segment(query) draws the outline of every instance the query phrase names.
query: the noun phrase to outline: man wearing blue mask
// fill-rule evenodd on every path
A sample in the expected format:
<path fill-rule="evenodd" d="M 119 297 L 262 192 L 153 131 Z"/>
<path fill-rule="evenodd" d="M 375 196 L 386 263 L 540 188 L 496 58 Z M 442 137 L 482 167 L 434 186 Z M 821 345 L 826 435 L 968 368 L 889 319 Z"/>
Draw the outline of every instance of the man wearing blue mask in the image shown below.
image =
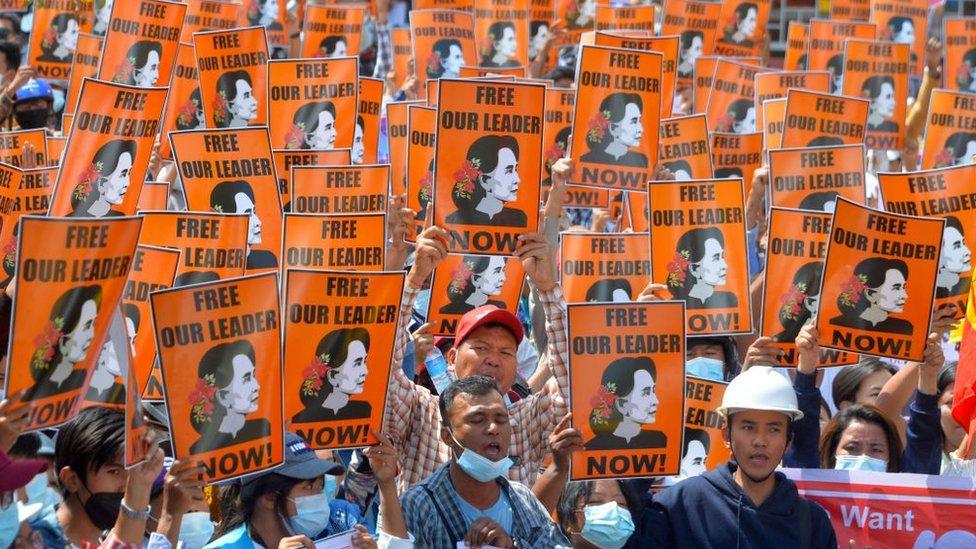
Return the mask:
<path fill-rule="evenodd" d="M 731 338 L 724 337 L 691 337 L 687 338 L 686 361 L 686 374 L 697 377 L 719 381 L 729 381 L 738 374 L 740 368 L 736 358 L 735 346 Z"/>
<path fill-rule="evenodd" d="M 455 547 L 461 540 L 474 547 L 486 545 L 504 548 L 549 548 L 569 544 L 550 519 L 544 507 L 525 485 L 506 479 L 513 460 L 509 457 L 511 430 L 508 411 L 496 380 L 486 376 L 470 376 L 451 383 L 440 397 L 441 424 L 440 437 L 451 449 L 454 458 L 440 468 L 430 477 L 408 490 L 401 499 L 407 528 L 418 547 Z"/>

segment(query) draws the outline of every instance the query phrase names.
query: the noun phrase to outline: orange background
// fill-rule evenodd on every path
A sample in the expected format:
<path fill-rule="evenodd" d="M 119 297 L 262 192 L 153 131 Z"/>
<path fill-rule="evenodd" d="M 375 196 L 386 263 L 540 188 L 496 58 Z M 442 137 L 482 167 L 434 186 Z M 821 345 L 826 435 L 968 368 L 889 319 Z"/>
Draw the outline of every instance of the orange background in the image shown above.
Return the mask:
<path fill-rule="evenodd" d="M 976 48 L 976 22 L 973 18 L 955 17 L 945 17 L 944 22 L 944 81 L 947 88 L 955 90 L 964 89 L 960 79 L 970 78 L 969 67 L 964 64 L 964 54 L 971 49 Z"/>
<path fill-rule="evenodd" d="M 778 98 L 785 98 L 789 88 L 799 88 L 823 92 L 829 92 L 830 78 L 830 73 L 825 71 L 812 71 L 798 70 L 796 71 L 767 72 L 755 75 L 755 103 L 757 107 L 756 113 L 757 117 L 757 129 L 761 130 L 763 123 L 763 113 L 760 107 L 766 100 Z"/>
<path fill-rule="evenodd" d="M 715 410 L 720 406 L 727 384 L 722 382 L 689 376 L 686 379 L 686 399 L 685 403 L 686 417 L 685 427 L 689 427 L 703 430 L 708 434 L 710 442 L 706 462 L 706 470 L 711 471 L 731 458 L 731 450 L 725 446 L 724 434 L 726 422 Z M 714 413 L 706 415 L 713 417 L 717 416 L 719 423 L 714 428 L 694 422 L 688 420 L 688 410 L 694 408 L 696 416 L 699 409 Z M 702 386 L 705 388 L 699 389 L 695 386 Z M 703 400 L 708 395 L 708 400 Z"/>
<path fill-rule="evenodd" d="M 384 83 L 383 79 L 367 77 L 359 77 L 359 106 L 358 113 L 364 120 L 363 151 L 362 164 L 375 164 L 378 160 L 378 148 L 381 118 Z"/>
<path fill-rule="evenodd" d="M 283 210 L 290 207 L 291 168 L 299 166 L 332 165 L 350 165 L 350 149 L 314 150 L 301 150 L 273 149 L 272 154 L 278 179 L 278 187 Z"/>
<path fill-rule="evenodd" d="M 342 36 L 346 43 L 347 49 L 346 56 L 358 56 L 360 52 L 360 41 L 366 12 L 364 8 L 337 5 L 321 6 L 309 4 L 306 8 L 305 18 L 303 26 L 301 56 L 307 58 L 323 58 L 328 56 L 320 46 L 322 40 L 331 35 Z M 348 27 L 355 27 L 349 31 Z"/>
<path fill-rule="evenodd" d="M 845 41 L 850 38 L 874 40 L 877 32 L 877 27 L 873 23 L 822 19 L 814 18 L 809 25 L 808 58 L 807 69 L 821 71 L 828 70 L 827 63 L 835 54 L 843 57 Z"/>
<path fill-rule="evenodd" d="M 713 173 L 717 173 L 722 168 L 740 168 L 742 173 L 744 191 L 747 196 L 751 189 L 754 171 L 762 164 L 762 153 L 763 137 L 761 132 L 742 134 L 725 133 L 713 132 L 711 145 Z"/>
<path fill-rule="evenodd" d="M 154 86 L 164 87 L 169 85 L 171 73 L 176 63 L 176 51 L 179 44 L 179 36 L 187 8 L 186 4 L 163 0 L 131 0 L 112 4 L 112 22 L 106 34 L 98 74 L 99 79 L 109 81 L 113 80 L 124 61 L 130 47 L 137 42 L 144 39 L 156 41 L 163 47 L 159 60 L 159 74 Z M 119 24 L 138 24 L 139 34 L 132 34 L 113 30 L 114 25 Z M 142 15 L 141 11 L 147 11 L 157 16 Z M 170 34 L 175 36 L 171 39 L 162 38 Z"/>
<path fill-rule="evenodd" d="M 814 192 L 834 191 L 848 199 L 863 204 L 866 199 L 866 191 L 864 182 L 865 152 L 863 145 L 845 145 L 841 146 L 781 149 L 769 151 L 769 184 L 770 203 L 774 206 L 790 208 L 798 208 L 805 197 Z M 844 186 L 819 189 L 805 188 L 812 183 L 811 178 L 817 174 L 828 174 L 835 175 L 848 173 L 860 175 L 860 185 L 855 187 Z M 804 188 L 789 189 L 792 184 L 781 178 L 801 175 Z M 804 166 L 804 157 L 811 154 L 818 155 L 817 163 L 828 164 L 819 166 Z M 819 160 L 828 154 L 833 154 L 832 160 Z"/>
<path fill-rule="evenodd" d="M 134 305 L 139 310 L 139 323 L 134 340 L 135 353 L 130 362 L 135 371 L 137 386 L 140 394 L 146 389 L 156 356 L 156 346 L 152 330 L 152 321 L 149 297 L 149 292 L 171 287 L 180 261 L 180 251 L 174 248 L 165 248 L 153 246 L 139 245 L 136 250 L 131 270 L 122 295 L 122 305 Z"/>
<path fill-rule="evenodd" d="M 396 89 L 400 89 L 410 73 L 409 68 L 410 61 L 413 55 L 411 32 L 408 28 L 395 28 L 391 30 L 391 37 L 393 52 L 393 65 L 395 73 L 395 83 Z"/>
<path fill-rule="evenodd" d="M 909 57 L 907 44 L 896 44 L 855 40 L 848 40 L 844 51 L 846 68 L 843 80 L 843 90 L 845 95 L 870 99 L 860 90 L 864 82 L 873 76 L 892 76 L 894 83 L 894 113 L 884 121 L 893 122 L 898 126 L 897 132 L 874 131 L 869 124 L 865 142 L 868 149 L 883 150 L 901 150 L 904 146 L 904 122 L 906 118 L 908 87 L 908 73 L 881 72 L 879 67 L 875 68 L 874 63 L 904 63 L 907 69 Z M 858 62 L 867 63 L 867 70 L 855 69 L 850 65 Z M 870 52 L 871 48 L 890 48 L 890 51 Z"/>
<path fill-rule="evenodd" d="M 474 16 L 474 38 L 477 50 L 477 65 L 481 64 L 482 57 L 481 50 L 492 51 L 492 45 L 488 40 L 488 30 L 491 24 L 497 21 L 507 21 L 514 24 L 516 48 L 514 55 L 509 58 L 524 66 L 528 66 L 529 20 L 530 0 L 511 0 L 503 4 L 497 3 L 493 0 L 474 0 L 473 12 Z"/>
<path fill-rule="evenodd" d="M 434 196 L 433 165 L 435 154 L 437 123 L 437 109 L 416 105 L 409 105 L 408 110 L 408 123 L 409 139 L 407 144 L 408 152 L 406 159 L 406 185 L 407 207 L 417 212 L 419 218 L 414 221 L 416 232 L 408 232 L 405 241 L 414 242 L 425 226 L 425 212 L 421 206 L 420 197 L 425 178 L 429 179 L 430 187 L 428 191 L 427 208 L 431 209 Z"/>
<path fill-rule="evenodd" d="M 384 269 L 386 233 L 386 215 L 378 213 L 366 214 L 305 214 L 289 213 L 284 215 L 284 226 L 282 252 L 282 269 L 301 268 L 320 270 L 340 268 L 352 271 L 380 271 Z M 370 252 L 368 256 L 369 264 L 359 265 L 339 265 L 337 261 L 331 259 L 335 253 L 343 253 L 351 249 L 364 249 Z M 340 232 L 330 232 L 328 239 L 322 236 L 324 224 L 342 222 L 337 228 Z M 305 253 L 300 250 L 291 248 L 301 248 Z"/>
<path fill-rule="evenodd" d="M 756 23 L 754 33 L 747 39 L 752 40 L 753 46 L 723 42 L 723 29 L 735 24 L 735 16 L 734 11 L 742 0 L 723 0 L 722 9 L 719 15 L 714 52 L 719 55 L 732 56 L 756 56 L 761 54 L 762 46 L 762 36 L 767 30 L 767 24 L 771 4 L 770 0 L 750 0 L 757 5 Z"/>
<path fill-rule="evenodd" d="M 389 176 L 389 165 L 377 165 L 349 166 L 296 166 L 292 171 L 291 178 L 292 190 L 291 194 L 292 206 L 291 211 L 297 213 L 385 213 Z M 363 197 L 362 204 L 343 204 L 342 200 Z M 349 182 L 359 180 L 359 186 L 353 188 Z M 330 177 L 335 179 L 335 188 L 330 188 Z M 322 211 L 320 200 L 324 201 L 326 208 Z M 360 205 L 366 205 L 368 209 L 356 209 Z"/>
<path fill-rule="evenodd" d="M 921 168 L 928 169 L 950 165 L 964 151 L 950 151 L 946 146 L 948 139 L 957 132 L 971 132 L 976 125 L 976 117 L 973 113 L 976 108 L 976 95 L 969 93 L 951 91 L 943 89 L 936 89 L 932 91 L 922 147 Z M 973 162 L 970 158 L 965 162 Z"/>
<path fill-rule="evenodd" d="M 768 100 L 763 103 L 763 124 L 762 128 L 763 136 L 763 148 L 767 150 L 775 149 L 781 147 L 783 134 L 786 103 L 786 98 L 779 98 L 781 99 Z"/>
<path fill-rule="evenodd" d="M 831 18 L 843 20 L 867 20 L 870 15 L 870 0 L 832 0 L 830 14 Z"/>
<path fill-rule="evenodd" d="M 602 280 L 626 280 L 631 288 L 630 299 L 634 301 L 650 280 L 650 246 L 648 233 L 644 232 L 638 233 L 603 234 L 569 233 L 562 235 L 560 258 L 560 270 L 561 282 L 567 302 L 574 303 L 585 303 L 587 291 L 595 283 Z M 610 269 L 618 269 L 628 263 L 634 267 L 635 275 L 624 275 Z"/>
<path fill-rule="evenodd" d="M 211 30 L 228 29 L 237 27 L 241 5 L 233 0 L 224 1 L 204 0 L 193 0 L 188 3 L 185 21 L 181 31 L 180 41 L 191 41 L 193 32 Z M 208 6 L 205 11 L 202 6 Z"/>
<path fill-rule="evenodd" d="M 68 82 L 64 110 L 64 116 L 73 113 L 79 97 L 82 81 L 86 77 L 94 78 L 97 73 L 102 54 L 103 38 L 90 34 L 79 34 L 77 46 L 71 68 L 71 74 Z"/>
<path fill-rule="evenodd" d="M 596 9 L 595 26 L 596 30 L 644 30 L 653 32 L 656 6 L 652 5 L 630 6 L 615 7 L 607 5 L 598 5 Z"/>
<path fill-rule="evenodd" d="M 404 194 L 407 174 L 408 132 L 408 105 L 424 105 L 424 101 L 389 102 L 386 107 L 389 147 L 389 152 L 391 167 L 391 194 L 396 195 Z"/>
<path fill-rule="evenodd" d="M 640 38 L 629 37 L 611 32 L 597 31 L 595 35 L 595 44 L 626 49 L 637 49 L 656 52 L 663 55 L 662 63 L 661 96 L 661 117 L 671 117 L 674 100 L 675 86 L 680 45 L 679 36 L 664 36 Z"/>
<path fill-rule="evenodd" d="M 203 107 L 192 98 L 193 91 L 198 90 L 200 86 L 193 45 L 189 43 L 180 43 L 177 49 L 175 67 L 161 123 L 160 156 L 166 159 L 173 159 L 172 151 L 168 137 L 169 132 L 181 130 L 177 125 L 177 120 L 182 117 L 185 123 L 197 124 L 195 112 Z M 195 128 L 200 130 L 207 125 L 205 119 L 203 124 Z"/>
<path fill-rule="evenodd" d="M 0 241 L 4 258 L 2 287 L 6 287 L 13 273 L 15 262 L 15 256 L 18 246 L 18 237 L 13 233 L 20 216 L 29 214 L 46 215 L 50 202 L 50 196 L 53 191 L 57 167 L 38 168 L 29 170 L 21 170 L 12 166 L 0 164 L 0 176 L 10 179 L 10 189 L 15 189 L 12 193 L 13 200 L 8 213 L 3 216 L 3 221 L 0 225 Z"/>
<path fill-rule="evenodd" d="M 787 104 L 785 112 L 783 134 L 781 146 L 785 148 L 804 147 L 814 138 L 822 136 L 838 137 L 846 144 L 863 143 L 863 131 L 860 137 L 844 135 L 837 133 L 823 133 L 815 129 L 811 130 L 798 127 L 791 117 L 813 117 L 818 128 L 825 119 L 838 123 L 848 123 L 861 126 L 865 132 L 867 127 L 866 121 L 868 112 L 868 101 L 851 97 L 826 94 L 803 90 L 791 89 L 787 95 Z M 842 113 L 837 113 L 817 109 L 817 98 L 825 98 L 843 103 Z"/>
<path fill-rule="evenodd" d="M 61 0 L 56 2 L 44 2 L 45 6 L 35 5 L 33 12 L 33 29 L 39 30 L 29 34 L 28 55 L 26 64 L 34 68 L 37 77 L 53 80 L 67 81 L 70 77 L 73 54 L 69 54 L 64 62 L 44 61 L 39 58 L 43 53 L 41 45 L 47 30 L 57 31 L 52 25 L 53 19 L 61 13 L 70 13 L 74 14 L 79 24 L 79 32 L 91 32 L 92 12 L 90 2 L 87 10 L 84 3 L 71 0 Z"/>
<path fill-rule="evenodd" d="M 870 20 L 878 26 L 878 40 L 891 40 L 887 23 L 890 18 L 896 16 L 904 16 L 913 20 L 915 32 L 914 44 L 911 45 L 911 52 L 915 55 L 916 61 L 911 62 L 910 75 L 921 76 L 925 65 L 925 52 L 927 21 L 930 3 L 926 0 L 871 0 L 871 15 Z"/>
<path fill-rule="evenodd" d="M 333 148 L 352 147 L 357 112 L 358 84 L 358 59 L 354 57 L 297 60 L 293 59 L 273 60 L 268 65 L 269 129 L 273 148 L 301 148 L 289 146 L 289 135 L 292 131 L 294 117 L 299 108 L 306 104 L 328 101 L 334 105 L 336 113 L 335 124 L 336 137 Z M 341 96 L 307 95 L 311 91 L 317 93 L 320 86 L 335 85 L 340 87 Z M 311 77 L 312 67 L 322 71 L 322 76 Z M 290 95 L 297 91 L 298 95 Z"/>
<path fill-rule="evenodd" d="M 784 57 L 784 70 L 801 70 L 810 68 L 807 61 L 801 65 L 801 57 L 806 55 L 808 62 L 809 38 L 809 24 L 791 20 L 788 25 L 785 56 Z"/>
<path fill-rule="evenodd" d="M 711 178 L 712 174 L 711 141 L 708 134 L 706 118 L 704 114 L 699 114 L 661 120 L 661 138 L 659 148 L 659 163 L 663 164 L 680 160 L 686 160 L 691 166 L 691 178 L 696 179 L 704 179 Z M 704 151 L 700 153 L 684 154 L 688 152 L 678 147 L 683 143 L 695 144 Z"/>
<path fill-rule="evenodd" d="M 433 335 L 453 337 L 458 323 L 462 315 L 457 314 L 441 313 L 440 309 L 449 303 L 448 294 L 448 288 L 452 281 L 455 271 L 467 255 L 457 254 L 448 254 L 444 261 L 435 269 L 431 286 L 430 303 L 428 311 L 428 322 L 434 322 Z M 515 314 L 523 285 L 524 275 L 522 264 L 518 259 L 510 257 L 506 258 L 505 271 L 506 280 L 499 294 L 490 296 L 489 301 L 500 301 L 506 304 L 504 308 Z M 472 257 L 486 257 L 472 254 Z"/>
<path fill-rule="evenodd" d="M 717 62 L 705 110 L 709 124 L 709 131 L 721 131 L 732 132 L 731 125 L 723 129 L 720 125 L 730 105 L 738 99 L 747 99 L 755 105 L 755 79 L 758 74 L 764 72 L 762 68 L 721 58 Z M 718 82 L 735 88 L 727 91 L 716 86 Z M 757 129 L 759 122 L 757 114 Z"/>
<path fill-rule="evenodd" d="M 208 127 L 214 126 L 214 105 L 218 97 L 216 86 L 218 80 L 224 72 L 242 70 L 250 74 L 252 93 L 257 102 L 257 111 L 255 119 L 249 121 L 248 126 L 266 125 L 268 117 L 268 98 L 266 92 L 268 73 L 268 41 L 265 27 L 250 27 L 237 29 L 200 32 L 193 34 L 193 40 L 198 68 L 206 122 Z M 237 63 L 231 59 L 239 56 L 246 58 L 251 54 L 264 57 L 265 63 L 243 67 L 237 67 Z M 203 58 L 218 58 L 218 67 L 230 59 L 231 68 L 203 69 L 200 62 Z M 223 37 L 228 37 L 238 35 L 240 47 L 230 47 L 217 49 L 215 43 Z"/>
<path fill-rule="evenodd" d="M 33 147 L 37 166 L 44 166 L 48 165 L 47 145 L 45 135 L 45 129 L 35 129 L 4 132 L 0 132 L 0 152 L 0 162 L 16 167 L 21 165 L 21 154 L 25 144 L 30 143 Z"/>
<path fill-rule="evenodd" d="M 170 188 L 169 182 L 154 182 L 146 181 L 143 185 L 137 205 L 137 213 L 147 210 L 165 210 L 167 205 Z"/>
<path fill-rule="evenodd" d="M 177 276 L 187 272 L 210 271 L 217 273 L 221 279 L 240 276 L 243 274 L 248 225 L 248 216 L 244 214 L 220 214 L 214 213 L 143 211 L 145 220 L 142 232 L 139 237 L 139 243 L 156 246 L 172 246 L 177 242 L 182 253 L 181 262 L 177 272 Z M 194 254 L 200 250 L 226 250 L 230 253 L 240 253 L 241 262 L 239 266 L 230 265 L 224 268 L 204 267 L 189 264 Z M 192 235 L 188 233 L 178 233 L 178 226 L 180 218 L 197 221 L 187 223 L 187 227 L 216 221 L 217 238 L 210 238 Z"/>
<path fill-rule="evenodd" d="M 427 70 L 429 62 L 433 55 L 433 46 L 441 37 L 460 40 L 464 65 L 477 65 L 476 52 L 476 38 L 473 33 L 474 21 L 472 14 L 459 11 L 440 9 L 420 9 L 420 6 L 414 6 L 409 15 L 418 88 L 421 92 L 428 91 L 425 86 L 429 76 Z"/>

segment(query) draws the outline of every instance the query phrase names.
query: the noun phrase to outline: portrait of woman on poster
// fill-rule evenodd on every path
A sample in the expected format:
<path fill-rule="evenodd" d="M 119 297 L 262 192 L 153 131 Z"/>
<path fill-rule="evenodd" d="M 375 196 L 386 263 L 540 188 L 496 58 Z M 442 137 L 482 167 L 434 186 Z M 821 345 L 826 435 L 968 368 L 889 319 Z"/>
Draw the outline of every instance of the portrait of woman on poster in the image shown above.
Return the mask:
<path fill-rule="evenodd" d="M 571 30 L 576 29 L 593 29 L 598 0 L 571 0 L 566 15 L 567 28 Z"/>
<path fill-rule="evenodd" d="M 972 163 L 973 156 L 976 155 L 976 133 L 968 132 L 957 132 L 950 135 L 947 139 L 943 148 L 936 157 L 934 163 L 935 168 L 947 167 Z"/>
<path fill-rule="evenodd" d="M 332 102 L 325 101 L 305 104 L 295 112 L 292 124 L 286 136 L 286 149 L 333 149 L 337 138 L 337 132 L 335 124 L 336 118 L 336 109 Z"/>
<path fill-rule="evenodd" d="M 844 63 L 844 58 L 843 54 L 837 54 L 829 58 L 826 68 L 830 75 L 830 94 L 841 94 L 843 89 Z"/>
<path fill-rule="evenodd" d="M 545 20 L 530 21 L 530 36 L 528 48 L 528 59 L 532 62 L 540 52 L 544 49 L 549 37 L 549 22 Z"/>
<path fill-rule="evenodd" d="M 463 49 L 459 40 L 451 38 L 445 38 L 439 40 L 434 43 L 430 57 L 429 57 L 426 70 L 428 78 L 434 79 L 439 78 L 457 78 L 464 63 Z"/>
<path fill-rule="evenodd" d="M 303 381 L 298 395 L 305 408 L 291 419 L 292 423 L 370 418 L 372 405 L 367 401 L 351 400 L 352 396 L 363 394 L 368 371 L 367 362 L 370 343 L 369 333 L 365 329 L 357 327 L 334 330 L 320 340 L 310 363 L 302 372 Z"/>
<path fill-rule="evenodd" d="M 690 163 L 682 159 L 668 162 L 663 162 L 662 165 L 674 175 L 674 180 L 683 181 L 692 180 L 692 169 Z"/>
<path fill-rule="evenodd" d="M 890 41 L 899 44 L 909 44 L 913 49 L 916 37 L 915 28 L 915 24 L 911 18 L 903 16 L 896 16 L 889 19 L 886 26 L 886 31 L 881 33 L 879 40 Z M 910 51 L 910 61 L 914 63 L 917 59 L 917 55 L 914 51 Z"/>
<path fill-rule="evenodd" d="M 116 405 L 124 405 L 126 396 L 125 387 L 121 379 L 122 374 L 116 350 L 108 335 L 99 354 L 95 369 L 90 380 L 85 400 Z"/>
<path fill-rule="evenodd" d="M 889 316 L 902 312 L 908 296 L 906 288 L 909 273 L 907 264 L 901 260 L 875 257 L 863 260 L 856 265 L 850 278 L 842 283 L 837 301 L 841 315 L 829 320 L 830 324 L 847 328 L 909 335 L 913 333 L 913 325 L 906 320 Z"/>
<path fill-rule="evenodd" d="M 423 177 L 417 184 L 417 194 L 419 206 L 415 219 L 419 221 L 425 221 L 433 190 L 433 172 L 434 160 L 432 159 L 428 162 L 428 167 Z"/>
<path fill-rule="evenodd" d="M 685 300 L 687 309 L 724 308 L 739 306 L 735 293 L 719 291 L 715 289 L 726 284 L 728 269 L 724 249 L 725 243 L 723 233 L 715 227 L 693 229 L 686 232 L 679 238 L 673 260 L 667 264 L 667 286 L 675 298 Z"/>
<path fill-rule="evenodd" d="M 548 188 L 551 184 L 551 170 L 554 163 L 567 155 L 568 147 L 572 129 L 571 126 L 564 126 L 556 134 L 555 138 L 545 153 L 545 158 L 544 167 L 546 176 L 541 183 L 542 188 Z"/>
<path fill-rule="evenodd" d="M 513 67 L 520 66 L 520 62 L 511 58 L 516 54 L 518 46 L 514 24 L 510 21 L 498 21 L 491 24 L 488 29 L 485 45 L 481 52 L 481 67 Z"/>
<path fill-rule="evenodd" d="M 97 36 L 104 36 L 108 29 L 111 18 L 111 14 L 114 0 L 95 0 L 94 4 L 95 12 L 92 32 Z"/>
<path fill-rule="evenodd" d="M 452 199 L 458 210 L 447 216 L 446 222 L 453 224 L 516 227 L 526 227 L 528 222 L 525 212 L 505 205 L 516 201 L 521 180 L 518 172 L 519 148 L 517 140 L 511 136 L 486 135 L 475 140 L 468 149 L 464 162 L 453 174 Z"/>
<path fill-rule="evenodd" d="M 135 346 L 135 341 L 141 322 L 141 314 L 138 307 L 132 303 L 122 303 L 123 320 L 125 325 L 131 352 L 134 357 L 136 351 Z"/>
<path fill-rule="evenodd" d="M 821 191 L 808 194 L 801 201 L 798 206 L 798 209 L 824 212 L 829 213 L 833 213 L 836 207 L 836 201 L 839 195 L 836 191 Z"/>
<path fill-rule="evenodd" d="M 207 351 L 200 360 L 195 387 L 187 397 L 191 425 L 201 437 L 189 447 L 191 453 L 198 454 L 265 437 L 271 433 L 271 425 L 267 419 L 259 417 L 248 419 L 248 415 L 255 414 L 259 407 L 260 386 L 256 376 L 255 351 L 248 339 L 218 344 Z"/>
<path fill-rule="evenodd" d="M 247 5 L 247 18 L 250 26 L 261 26 L 265 27 L 269 30 L 282 30 L 284 26 L 278 21 L 279 15 L 279 0 L 248 0 Z"/>
<path fill-rule="evenodd" d="M 747 46 L 754 46 L 752 38 L 756 31 L 758 20 L 758 7 L 755 3 L 747 2 L 739 4 L 734 10 L 732 19 L 728 23 L 723 30 L 722 42 Z"/>
<path fill-rule="evenodd" d="M 625 279 L 603 279 L 595 282 L 588 288 L 585 297 L 585 302 L 628 302 L 632 301 L 632 288 L 629 282 Z"/>
<path fill-rule="evenodd" d="M 354 136 L 350 156 L 352 164 L 362 164 L 365 151 L 364 139 L 365 127 L 365 122 L 362 116 L 357 116 L 356 123 L 354 129 Z"/>
<path fill-rule="evenodd" d="M 965 295 L 969 292 L 971 281 L 972 265 L 970 248 L 966 245 L 963 225 L 956 216 L 946 216 L 946 222 L 943 233 L 941 256 L 936 281 L 936 298 L 943 298 L 954 296 Z"/>
<path fill-rule="evenodd" d="M 253 246 L 259 244 L 263 241 L 262 232 L 263 224 L 256 211 L 255 195 L 251 185 L 241 179 L 236 181 L 224 181 L 216 185 L 212 190 L 210 196 L 210 203 L 212 210 L 221 213 L 245 213 L 249 215 L 246 269 L 256 269 L 277 267 L 278 263 L 274 254 L 270 251 L 253 249 Z"/>
<path fill-rule="evenodd" d="M 218 97 L 213 114 L 214 128 L 244 127 L 257 117 L 258 102 L 254 95 L 251 77 L 246 71 L 239 70 L 225 73 L 219 77 L 216 86 Z"/>
<path fill-rule="evenodd" d="M 807 147 L 814 147 L 835 146 L 844 144 L 843 139 L 833 136 L 829 136 L 821 135 L 823 136 L 818 136 L 808 142 Z"/>
<path fill-rule="evenodd" d="M 36 348 L 30 359 L 30 372 L 35 384 L 26 391 L 23 400 L 35 400 L 79 389 L 84 385 L 88 371 L 75 367 L 85 360 L 95 338 L 95 325 L 102 300 L 102 287 L 95 285 L 71 288 L 64 292 L 54 303 L 44 328 L 34 339 Z"/>
<path fill-rule="evenodd" d="M 703 53 L 703 32 L 690 30 L 681 33 L 679 39 L 679 63 L 677 68 L 677 72 L 680 77 L 691 78 L 693 75 L 696 61 Z"/>
<path fill-rule="evenodd" d="M 707 471 L 707 460 L 711 442 L 708 433 L 704 430 L 692 427 L 684 427 L 683 448 L 678 478 L 682 479 L 700 475 Z"/>
<path fill-rule="evenodd" d="M 124 202 L 131 180 L 131 173 L 136 152 L 136 141 L 127 139 L 118 139 L 103 144 L 96 152 L 90 164 L 78 177 L 71 195 L 72 217 L 111 217 L 124 216 L 123 212 L 113 209 Z"/>
<path fill-rule="evenodd" d="M 345 37 L 341 35 L 330 35 L 321 40 L 319 48 L 320 53 L 319 57 L 329 58 L 338 57 L 342 57 L 347 55 L 347 42 Z"/>
<path fill-rule="evenodd" d="M 962 58 L 962 65 L 958 68 L 955 76 L 955 80 L 958 90 L 972 92 L 976 92 L 976 47 L 966 51 Z"/>
<path fill-rule="evenodd" d="M 508 308 L 503 301 L 489 299 L 500 295 L 507 279 L 505 270 L 506 266 L 506 258 L 498 256 L 479 256 L 467 255 L 451 273 L 451 280 L 447 288 L 449 303 L 440 308 L 439 313 L 444 314 L 461 315 L 477 307 L 488 304 L 504 309 Z"/>
<path fill-rule="evenodd" d="M 726 112 L 719 120 L 716 127 L 716 131 L 723 132 L 730 132 L 738 134 L 746 134 L 756 132 L 756 109 L 752 100 L 743 98 L 736 100 L 729 104 Z"/>
<path fill-rule="evenodd" d="M 133 44 L 129 49 L 125 57 L 117 68 L 112 81 L 118 83 L 147 88 L 155 86 L 158 80 L 160 71 L 160 62 L 162 54 L 162 46 L 160 42 L 149 40 L 142 40 Z"/>
<path fill-rule="evenodd" d="M 650 357 L 624 357 L 612 361 L 603 372 L 600 384 L 589 401 L 592 409 L 589 416 L 589 424 L 595 436 L 585 443 L 586 450 L 601 450 L 663 448 L 667 446 L 667 436 L 661 431 L 644 428 L 656 422 L 656 416 L 659 400 L 656 394 L 656 366 Z"/>
<path fill-rule="evenodd" d="M 617 92 L 609 95 L 603 99 L 596 113 L 591 116 L 585 138 L 589 151 L 581 156 L 582 162 L 588 162 L 624 166 L 647 167 L 647 155 L 629 149 L 640 147 L 644 129 L 642 116 L 643 104 L 641 97 L 635 93 Z"/>
<path fill-rule="evenodd" d="M 899 131 L 899 124 L 890 120 L 895 111 L 894 80 L 891 76 L 880 76 L 876 75 L 868 78 L 861 84 L 861 96 L 870 100 L 868 123 L 868 128 L 875 131 L 894 132 Z"/>
<path fill-rule="evenodd" d="M 46 29 L 42 32 L 40 48 L 42 52 L 37 61 L 45 62 L 66 63 L 70 64 L 73 60 L 73 55 L 77 48 L 80 26 L 78 18 L 75 14 L 68 12 L 57 14 Z"/>
<path fill-rule="evenodd" d="M 191 93 L 189 98 L 185 104 L 181 107 L 175 123 L 178 130 L 186 130 L 206 127 L 205 116 L 202 104 L 202 99 L 200 89 L 198 86 Z"/>
<path fill-rule="evenodd" d="M 793 344 L 799 332 L 804 325 L 812 321 L 818 310 L 820 293 L 821 277 L 823 270 L 823 261 L 812 261 L 801 266 L 793 276 L 792 283 L 786 294 L 780 295 L 775 303 L 779 306 L 778 317 L 783 330 L 772 337 L 776 342 Z"/>

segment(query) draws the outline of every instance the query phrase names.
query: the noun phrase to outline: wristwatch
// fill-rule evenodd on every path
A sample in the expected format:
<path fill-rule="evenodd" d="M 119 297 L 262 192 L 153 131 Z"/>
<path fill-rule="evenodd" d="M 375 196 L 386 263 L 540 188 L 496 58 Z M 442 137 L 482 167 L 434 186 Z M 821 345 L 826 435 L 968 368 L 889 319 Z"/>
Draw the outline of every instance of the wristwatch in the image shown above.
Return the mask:
<path fill-rule="evenodd" d="M 120 504 L 120 508 L 123 514 L 128 518 L 132 520 L 144 520 L 149 519 L 151 507 L 147 505 L 147 506 L 144 510 L 138 511 L 131 508 L 123 500 Z"/>

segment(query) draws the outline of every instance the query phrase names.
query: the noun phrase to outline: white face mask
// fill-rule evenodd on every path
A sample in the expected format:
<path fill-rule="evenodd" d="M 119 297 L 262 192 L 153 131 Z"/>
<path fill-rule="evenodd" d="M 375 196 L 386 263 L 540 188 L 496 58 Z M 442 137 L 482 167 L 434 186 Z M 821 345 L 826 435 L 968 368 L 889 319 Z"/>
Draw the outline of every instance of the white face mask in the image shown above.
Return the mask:
<path fill-rule="evenodd" d="M 209 513 L 205 512 L 190 512 L 183 515 L 179 535 L 179 544 L 182 549 L 201 549 L 209 541 L 213 534 L 215 529 L 213 522 L 211 522 Z"/>

